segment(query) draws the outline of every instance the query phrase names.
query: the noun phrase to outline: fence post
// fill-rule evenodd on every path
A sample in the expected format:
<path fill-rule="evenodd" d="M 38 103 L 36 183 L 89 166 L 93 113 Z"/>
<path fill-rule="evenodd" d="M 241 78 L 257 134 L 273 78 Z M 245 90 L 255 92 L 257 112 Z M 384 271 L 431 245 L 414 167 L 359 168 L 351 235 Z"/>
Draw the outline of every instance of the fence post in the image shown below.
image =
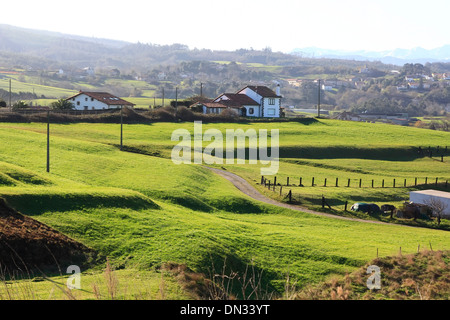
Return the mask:
<path fill-rule="evenodd" d="M 415 186 L 417 186 L 417 176 L 415 179 Z"/>
<path fill-rule="evenodd" d="M 435 185 L 436 187 L 438 184 L 438 178 L 436 178 Z"/>
<path fill-rule="evenodd" d="M 302 177 L 300 177 L 299 182 L 299 186 L 302 186 Z"/>
<path fill-rule="evenodd" d="M 274 180 L 274 185 L 276 185 L 277 177 L 275 175 Z"/>
<path fill-rule="evenodd" d="M 292 202 L 292 190 L 290 190 L 288 195 L 289 197 L 289 202 Z"/>
<path fill-rule="evenodd" d="M 346 200 L 345 205 L 344 211 L 347 211 L 348 201 L 347 202 Z"/>
<path fill-rule="evenodd" d="M 359 188 L 361 188 L 362 183 L 362 179 L 360 179 L 359 182 Z"/>
<path fill-rule="evenodd" d="M 326 187 L 327 182 L 327 178 L 325 178 L 324 183 L 324 187 Z"/>
<path fill-rule="evenodd" d="M 289 186 L 289 177 L 287 177 L 287 186 Z"/>
<path fill-rule="evenodd" d="M 396 183 L 396 179 L 393 179 L 393 187 L 394 189 L 396 185 L 395 181 Z"/>
<path fill-rule="evenodd" d="M 374 186 L 374 180 L 372 178 L 372 184 L 371 185 L 373 189 Z"/>
<path fill-rule="evenodd" d="M 312 177 L 312 186 L 314 186 L 314 177 Z"/>
<path fill-rule="evenodd" d="M 382 188 L 384 188 L 384 178 L 382 181 Z"/>
<path fill-rule="evenodd" d="M 407 179 L 405 177 L 404 182 L 404 187 L 406 187 L 406 181 Z"/>
<path fill-rule="evenodd" d="M 336 187 L 338 187 L 338 178 L 336 178 Z"/>
<path fill-rule="evenodd" d="M 348 179 L 348 183 L 347 187 L 350 187 L 350 179 Z"/>
<path fill-rule="evenodd" d="M 427 185 L 427 176 L 425 179 L 425 185 Z"/>
<path fill-rule="evenodd" d="M 270 190 L 271 185 L 271 181 L 269 179 L 268 184 L 268 189 Z"/>
<path fill-rule="evenodd" d="M 264 176 L 261 176 L 261 185 L 264 184 Z"/>

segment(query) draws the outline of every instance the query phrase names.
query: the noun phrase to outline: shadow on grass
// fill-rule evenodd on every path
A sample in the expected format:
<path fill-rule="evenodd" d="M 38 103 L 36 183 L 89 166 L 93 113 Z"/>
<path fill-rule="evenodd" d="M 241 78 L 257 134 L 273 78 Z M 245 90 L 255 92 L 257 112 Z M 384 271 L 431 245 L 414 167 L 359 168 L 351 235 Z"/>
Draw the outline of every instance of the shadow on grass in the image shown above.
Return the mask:
<path fill-rule="evenodd" d="M 60 212 L 80 210 L 94 208 L 126 208 L 134 210 L 151 209 L 159 209 L 158 205 L 148 198 L 136 196 L 104 195 L 99 195 L 83 193 L 75 194 L 30 194 L 10 195 L 4 196 L 10 205 L 20 211 L 30 216 L 39 215 L 45 212 Z"/>
<path fill-rule="evenodd" d="M 419 158 L 423 158 L 425 156 L 420 153 L 418 148 L 414 147 L 409 147 L 391 148 L 387 147 L 367 148 L 360 146 L 346 146 L 304 147 L 298 146 L 286 147 L 280 146 L 280 158 L 288 158 L 319 159 L 344 159 L 348 158 L 357 159 L 382 160 L 387 161 L 412 161 Z"/>

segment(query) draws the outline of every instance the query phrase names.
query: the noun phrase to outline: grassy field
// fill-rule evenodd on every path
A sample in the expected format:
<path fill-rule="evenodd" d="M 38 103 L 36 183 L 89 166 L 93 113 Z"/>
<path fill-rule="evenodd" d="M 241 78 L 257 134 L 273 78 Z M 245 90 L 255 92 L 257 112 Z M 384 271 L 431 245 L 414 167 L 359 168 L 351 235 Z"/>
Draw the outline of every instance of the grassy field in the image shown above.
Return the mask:
<path fill-rule="evenodd" d="M 138 89 L 140 97 L 122 97 L 126 100 L 136 104 L 136 108 L 143 108 L 148 109 L 150 105 L 154 106 L 156 101 L 157 106 L 162 104 L 161 94 L 157 94 L 155 86 L 142 81 L 132 80 L 110 79 L 97 86 L 92 85 L 86 82 L 72 82 L 70 85 L 77 89 L 66 89 L 58 87 L 59 83 L 56 81 L 46 79 L 47 85 L 40 84 L 40 78 L 36 76 L 26 76 L 18 74 L 7 74 L 7 77 L 0 79 L 0 88 L 9 92 L 9 81 L 11 78 L 11 90 L 13 93 L 28 92 L 36 94 L 39 97 L 44 96 L 47 98 L 41 98 L 25 101 L 34 105 L 43 106 L 47 106 L 61 98 L 67 98 L 76 94 L 79 90 L 90 91 L 108 91 L 110 87 L 120 87 L 122 91 L 126 90 L 133 94 L 138 94 L 134 91 Z M 165 98 L 165 104 L 169 104 L 170 100 Z M 154 99 L 155 95 L 159 98 Z"/>
<path fill-rule="evenodd" d="M 17 75 L 14 79 L 12 76 L 11 87 L 11 91 L 16 93 L 21 92 L 29 92 L 34 93 L 38 96 L 44 95 L 48 97 L 52 97 L 59 98 L 69 97 L 76 94 L 77 90 L 72 90 L 54 87 L 31 82 L 25 82 L 17 81 Z M 4 78 L 0 80 L 0 89 L 4 90 L 9 91 L 9 78 Z"/>
<path fill-rule="evenodd" d="M 450 236 L 447 231 L 392 225 L 370 224 L 316 216 L 260 203 L 240 193 L 233 185 L 198 165 L 175 165 L 169 158 L 174 143 L 170 138 L 174 129 L 183 128 L 193 132 L 193 123 L 158 123 L 124 126 L 124 144 L 151 155 L 123 152 L 118 149 L 120 126 L 108 124 L 51 124 L 51 171 L 46 174 L 46 125 L 41 123 L 18 124 L 0 123 L 0 195 L 21 212 L 49 225 L 96 250 L 109 259 L 115 268 L 147 272 L 157 278 L 159 268 L 167 262 L 173 262 L 206 274 L 220 272 L 224 264 L 231 270 L 243 273 L 249 265 L 268 290 L 282 293 L 287 275 L 298 280 L 298 286 L 319 282 L 334 274 L 343 274 L 356 269 L 375 257 L 393 255 L 399 251 L 412 253 L 431 244 L 435 250 L 449 249 Z M 304 176 L 305 181 L 313 175 L 318 177 L 364 178 L 431 176 L 449 179 L 449 156 L 442 162 L 416 156 L 411 148 L 419 146 L 443 146 L 448 141 L 448 133 L 385 125 L 352 123 L 326 120 L 303 123 L 204 124 L 203 129 L 217 128 L 223 132 L 228 128 L 280 129 L 280 152 L 282 159 L 278 176 L 280 180 L 295 174 Z M 260 180 L 259 165 L 223 165 L 226 169 L 237 173 L 271 196 L 276 196 L 255 183 Z M 345 199 L 348 193 L 357 199 L 356 188 L 299 188 L 294 192 L 319 194 L 325 190 Z M 361 198 L 373 197 L 384 199 L 386 193 L 366 187 L 359 190 Z M 405 189 L 389 188 L 395 197 L 405 197 Z M 150 298 L 159 298 L 155 293 Z"/>

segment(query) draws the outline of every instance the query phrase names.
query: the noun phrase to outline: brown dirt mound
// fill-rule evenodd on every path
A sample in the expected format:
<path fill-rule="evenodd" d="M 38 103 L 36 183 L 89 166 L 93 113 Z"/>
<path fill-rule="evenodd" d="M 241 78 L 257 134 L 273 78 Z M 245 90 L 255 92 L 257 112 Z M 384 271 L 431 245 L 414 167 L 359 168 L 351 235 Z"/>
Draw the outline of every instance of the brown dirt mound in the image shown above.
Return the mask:
<path fill-rule="evenodd" d="M 82 267 L 96 256 L 95 252 L 91 249 L 51 228 L 46 225 L 24 215 L 9 207 L 3 199 L 0 199 L 0 276 L 7 276 L 19 274 L 24 274 L 36 271 L 56 272 L 61 269 L 64 273 L 66 268 L 72 264 Z"/>

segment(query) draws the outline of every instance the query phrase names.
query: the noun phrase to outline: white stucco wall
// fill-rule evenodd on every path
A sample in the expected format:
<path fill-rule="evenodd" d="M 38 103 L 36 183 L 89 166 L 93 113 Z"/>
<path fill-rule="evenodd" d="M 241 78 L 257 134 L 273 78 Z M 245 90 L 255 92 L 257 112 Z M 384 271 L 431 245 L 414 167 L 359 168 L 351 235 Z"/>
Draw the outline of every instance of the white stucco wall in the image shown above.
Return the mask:
<path fill-rule="evenodd" d="M 263 101 L 264 109 L 264 113 L 263 117 L 267 117 L 270 118 L 274 117 L 276 118 L 280 117 L 280 113 L 281 99 L 279 98 L 264 98 Z M 269 104 L 271 99 L 273 100 L 273 104 Z"/>
<path fill-rule="evenodd" d="M 246 116 L 249 117 L 260 117 L 260 107 L 258 106 L 244 106 L 246 110 Z M 253 108 L 253 114 L 250 114 L 249 111 L 251 109 Z"/>
<path fill-rule="evenodd" d="M 86 106 L 88 111 L 89 110 L 93 110 L 112 109 L 116 109 L 122 107 L 119 105 L 112 105 L 110 106 L 107 104 L 90 97 L 84 94 L 75 97 L 69 100 L 74 106 L 75 110 L 86 110 Z"/>

